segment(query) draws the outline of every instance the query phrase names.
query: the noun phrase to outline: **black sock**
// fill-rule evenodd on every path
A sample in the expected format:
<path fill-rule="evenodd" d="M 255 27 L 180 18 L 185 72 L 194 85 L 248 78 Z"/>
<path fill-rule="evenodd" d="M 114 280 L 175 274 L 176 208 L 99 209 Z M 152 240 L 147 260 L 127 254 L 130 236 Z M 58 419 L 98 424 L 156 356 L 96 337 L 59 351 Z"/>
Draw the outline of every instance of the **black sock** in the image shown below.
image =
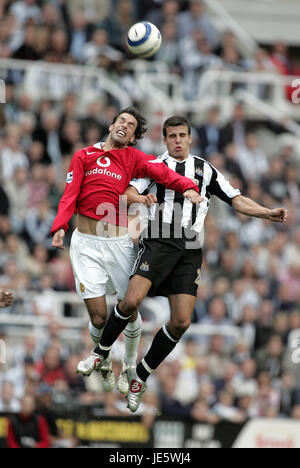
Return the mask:
<path fill-rule="evenodd" d="M 153 370 L 154 370 L 160 365 L 176 346 L 179 340 L 172 336 L 166 325 L 161 329 L 160 329 L 156 335 L 148 352 L 144 359 L 138 364 L 136 371 L 137 375 L 141 380 L 145 382 L 150 375 Z"/>
<path fill-rule="evenodd" d="M 94 352 L 102 356 L 103 356 L 105 360 L 108 356 L 111 348 L 113 344 L 121 333 L 126 327 L 130 320 L 131 316 L 127 317 L 123 315 L 119 308 L 118 304 L 114 309 L 109 318 L 104 328 L 102 336 L 99 345 L 95 348 Z"/>

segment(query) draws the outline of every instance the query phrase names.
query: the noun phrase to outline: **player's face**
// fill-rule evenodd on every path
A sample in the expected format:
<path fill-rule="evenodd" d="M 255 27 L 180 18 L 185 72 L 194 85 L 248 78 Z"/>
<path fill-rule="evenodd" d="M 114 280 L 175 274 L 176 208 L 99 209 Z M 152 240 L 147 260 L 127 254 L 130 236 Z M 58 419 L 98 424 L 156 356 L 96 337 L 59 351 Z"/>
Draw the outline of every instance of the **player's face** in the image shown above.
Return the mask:
<path fill-rule="evenodd" d="M 168 127 L 166 130 L 167 134 L 165 138 L 164 137 L 164 142 L 166 145 L 170 156 L 176 159 L 185 159 L 188 157 L 192 140 L 191 135 L 189 135 L 188 127 L 185 125 L 181 125 L 179 126 Z"/>
<path fill-rule="evenodd" d="M 109 127 L 110 137 L 116 146 L 121 147 L 125 147 L 129 144 L 134 142 L 135 137 L 135 133 L 137 126 L 137 121 L 134 116 L 124 113 L 117 118 L 116 122 Z"/>

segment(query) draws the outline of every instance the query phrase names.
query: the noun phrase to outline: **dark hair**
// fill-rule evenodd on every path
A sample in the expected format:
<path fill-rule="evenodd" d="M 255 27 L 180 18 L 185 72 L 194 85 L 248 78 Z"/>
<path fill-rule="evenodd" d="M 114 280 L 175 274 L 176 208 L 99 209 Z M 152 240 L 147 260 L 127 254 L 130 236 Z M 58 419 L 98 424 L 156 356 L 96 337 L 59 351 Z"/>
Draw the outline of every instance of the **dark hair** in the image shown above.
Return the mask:
<path fill-rule="evenodd" d="M 187 126 L 189 135 L 191 134 L 191 127 L 189 122 L 185 117 L 177 115 L 175 115 L 166 120 L 163 126 L 163 134 L 165 138 L 167 135 L 167 128 L 177 126 L 183 125 Z"/>
<path fill-rule="evenodd" d="M 138 140 L 142 139 L 147 130 L 146 126 L 147 124 L 147 120 L 143 117 L 142 116 L 137 108 L 133 107 L 128 107 L 128 108 L 121 110 L 115 117 L 112 123 L 113 124 L 116 122 L 120 115 L 126 113 L 131 115 L 135 118 L 137 122 L 137 126 L 135 132 L 135 140 L 129 145 L 134 147 L 137 143 L 137 139 Z"/>

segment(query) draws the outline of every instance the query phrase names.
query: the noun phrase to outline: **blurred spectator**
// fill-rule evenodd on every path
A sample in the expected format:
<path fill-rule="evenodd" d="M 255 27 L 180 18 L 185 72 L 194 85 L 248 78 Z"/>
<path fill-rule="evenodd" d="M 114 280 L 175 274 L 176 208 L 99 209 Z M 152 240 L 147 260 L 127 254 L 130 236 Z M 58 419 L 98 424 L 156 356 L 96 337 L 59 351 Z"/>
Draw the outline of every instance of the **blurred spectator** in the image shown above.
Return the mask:
<path fill-rule="evenodd" d="M 199 399 L 197 400 L 196 400 L 191 409 L 190 415 L 192 418 L 194 420 L 201 423 L 214 424 L 216 424 L 219 420 L 216 414 L 212 411 L 210 409 L 208 405 L 205 401 L 206 400 Z"/>
<path fill-rule="evenodd" d="M 179 14 L 178 21 L 178 26 L 180 37 L 183 38 L 187 36 L 192 32 L 198 29 L 202 30 L 212 50 L 216 48 L 219 42 L 218 35 L 208 15 L 204 11 L 204 4 L 202 0 L 189 0 L 189 7 L 188 11 L 183 12 Z"/>
<path fill-rule="evenodd" d="M 84 0 L 73 0 L 72 2 L 68 2 L 68 8 L 71 14 L 74 14 L 74 12 L 80 12 L 84 14 L 84 16 L 88 23 L 95 23 L 104 20 L 108 15 L 110 11 L 110 2 L 107 0 L 92 0 L 88 2 Z"/>
<path fill-rule="evenodd" d="M 47 204 L 46 198 L 48 194 L 49 187 L 45 179 L 45 171 L 44 167 L 40 164 L 35 164 L 31 169 L 31 178 L 28 182 L 28 209 L 32 210 L 36 210 L 35 213 L 38 211 L 40 205 L 46 202 Z"/>
<path fill-rule="evenodd" d="M 60 382 L 60 380 L 64 382 L 66 377 L 64 369 L 61 360 L 59 352 L 56 347 L 49 347 L 46 352 L 44 356 L 42 361 L 38 362 L 36 366 L 36 371 L 37 371 L 41 381 L 45 382 L 52 386 L 54 386 Z"/>
<path fill-rule="evenodd" d="M 58 167 L 61 163 L 62 154 L 61 153 L 60 139 L 59 126 L 59 114 L 55 111 L 51 110 L 42 114 L 41 126 L 36 129 L 33 135 L 33 140 L 41 142 L 46 150 L 47 155 L 51 162 L 51 163 Z"/>
<path fill-rule="evenodd" d="M 18 399 L 14 397 L 14 387 L 12 383 L 8 381 L 7 382 L 3 382 L 1 387 L 0 408 L 0 412 L 3 413 L 18 413 L 20 410 L 20 403 Z"/>
<path fill-rule="evenodd" d="M 136 15 L 134 2 L 130 0 L 118 0 L 116 7 L 112 6 L 113 12 L 104 23 L 105 28 L 108 32 L 111 44 L 115 47 L 120 50 L 124 49 L 126 46 L 126 39 L 127 33 L 131 26 L 136 23 Z"/>
<path fill-rule="evenodd" d="M 28 212 L 26 219 L 25 225 L 25 229 L 28 236 L 29 247 L 32 247 L 36 244 L 43 244 L 46 248 L 50 249 L 52 240 L 49 234 L 53 222 L 55 218 L 55 213 L 50 209 L 49 204 L 47 200 L 44 200 L 39 203 L 38 208 L 31 208 Z"/>
<path fill-rule="evenodd" d="M 81 62 L 83 61 L 83 49 L 88 37 L 87 28 L 87 22 L 83 12 L 75 11 L 71 19 L 72 23 L 71 28 L 71 33 L 70 54 L 76 61 Z"/>
<path fill-rule="evenodd" d="M 272 381 L 270 375 L 266 372 L 262 372 L 258 377 L 258 387 L 259 385 L 258 393 L 256 397 L 253 402 L 250 412 L 251 417 L 273 417 L 278 415 L 280 402 L 280 394 L 278 390 L 274 389 L 272 385 Z"/>
<path fill-rule="evenodd" d="M 282 203 L 287 194 L 287 190 L 286 183 L 284 179 L 285 178 L 284 169 L 285 163 L 279 158 L 272 158 L 270 162 L 270 167 L 268 172 L 264 174 L 263 181 L 264 186 L 265 190 L 273 199 L 277 203 Z"/>
<path fill-rule="evenodd" d="M 26 24 L 28 20 L 33 19 L 38 23 L 41 21 L 41 11 L 38 5 L 37 0 L 23 0 L 17 1 L 12 4 L 9 11 L 16 19 L 19 25 L 22 26 Z"/>
<path fill-rule="evenodd" d="M 157 55 L 157 59 L 165 63 L 169 68 L 171 73 L 180 73 L 180 70 L 178 66 L 178 58 L 179 60 L 178 53 L 179 53 L 178 46 L 177 29 L 176 22 L 169 20 L 163 24 L 161 28 L 162 40 L 162 44 L 160 49 Z"/>
<path fill-rule="evenodd" d="M 17 125 L 12 124 L 7 126 L 6 131 L 6 137 L 3 149 L 0 149 L 0 158 L 1 176 L 2 180 L 7 180 L 11 179 L 14 173 L 15 169 L 19 167 L 28 168 L 29 165 L 27 156 L 25 155 L 20 146 L 20 140 L 21 136 Z"/>
<path fill-rule="evenodd" d="M 249 357 L 241 363 L 240 372 L 236 376 L 233 382 L 233 387 L 238 397 L 247 396 L 251 395 L 253 397 L 257 396 L 258 389 L 258 385 L 256 380 L 257 370 L 257 364 L 255 360 Z"/>
<path fill-rule="evenodd" d="M 233 399 L 231 393 L 222 391 L 219 395 L 219 399 L 218 404 L 214 405 L 212 409 L 220 419 L 225 420 L 232 422 L 239 423 L 243 422 L 245 419 L 245 415 L 238 409 L 233 405 Z"/>
<path fill-rule="evenodd" d="M 151 10 L 146 17 L 147 21 L 148 21 L 154 24 L 162 31 L 164 24 L 168 23 L 172 23 L 175 25 L 175 29 L 178 30 L 178 14 L 180 5 L 178 0 L 164 0 L 160 9 L 156 8 L 151 9 Z"/>
<path fill-rule="evenodd" d="M 280 376 L 282 370 L 282 366 L 283 352 L 284 351 L 282 339 L 279 335 L 273 335 L 267 344 L 266 348 L 261 350 L 257 352 L 256 357 L 257 362 L 259 371 L 267 371 L 272 378 L 276 378 Z"/>
<path fill-rule="evenodd" d="M 207 354 L 208 370 L 209 374 L 213 379 L 217 379 L 223 377 L 224 369 L 225 365 L 229 362 L 229 358 L 226 352 L 224 352 L 226 349 L 224 345 L 225 341 L 224 336 L 219 335 L 212 336 Z"/>
<path fill-rule="evenodd" d="M 108 38 L 108 32 L 104 29 L 96 29 L 92 36 L 91 41 L 87 42 L 83 49 L 83 59 L 84 63 L 94 65 L 99 57 L 102 55 L 114 61 L 121 60 L 122 54 L 113 47 L 109 45 Z"/>
<path fill-rule="evenodd" d="M 22 400 L 21 405 L 21 411 L 16 415 L 9 418 L 7 442 L 8 448 L 49 448 L 50 446 L 49 427 L 44 417 L 37 414 L 34 398 L 29 395 L 25 395 Z"/>
<path fill-rule="evenodd" d="M 221 68 L 222 62 L 220 58 L 212 52 L 213 50 L 204 33 L 201 29 L 195 29 L 193 34 L 185 37 L 179 42 L 179 64 L 183 71 L 183 75 L 185 94 L 185 98 L 188 100 L 192 100 L 196 98 L 198 92 L 199 80 L 201 73 L 206 70 L 212 68 Z"/>
<path fill-rule="evenodd" d="M 300 74 L 300 70 L 295 61 L 291 58 L 290 53 L 288 47 L 286 43 L 282 41 L 278 41 L 274 44 L 272 52 L 270 57 L 274 65 L 280 74 L 290 76 L 294 75 L 297 76 Z M 291 86 L 286 86 L 286 94 L 288 99 L 291 100 L 291 96 L 294 90 Z"/>
<path fill-rule="evenodd" d="M 210 108 L 207 114 L 207 118 L 205 123 L 197 130 L 200 143 L 201 153 L 204 157 L 209 157 L 212 153 L 216 153 L 219 148 L 220 129 L 219 122 L 219 107 L 215 106 Z"/>
<path fill-rule="evenodd" d="M 13 57 L 13 58 L 25 60 L 38 60 L 40 57 L 36 50 L 35 46 L 36 42 L 36 29 L 34 25 L 30 24 L 28 24 L 25 29 L 24 37 L 24 41 L 20 48 L 19 48 L 14 52 Z"/>
<path fill-rule="evenodd" d="M 28 175 L 28 169 L 20 167 L 16 169 L 12 178 L 6 181 L 5 188 L 7 195 L 9 199 L 10 209 L 10 219 L 14 232 L 19 233 L 23 230 L 26 216 L 28 208 L 29 196 Z"/>
<path fill-rule="evenodd" d="M 48 425 L 49 430 L 49 434 L 51 441 L 51 445 L 54 445 L 59 439 L 59 433 L 58 428 L 56 422 L 56 415 L 55 410 L 52 399 L 53 391 L 52 387 L 44 383 L 41 383 L 38 389 L 38 393 L 36 402 L 37 404 L 37 410 L 40 415 L 44 417 Z"/>
<path fill-rule="evenodd" d="M 239 149 L 245 145 L 245 141 L 246 135 L 250 129 L 250 124 L 246 121 L 245 108 L 243 104 L 238 102 L 236 103 L 234 108 L 232 120 L 221 129 L 220 140 L 219 146 L 222 151 L 228 144 L 233 142 L 237 145 Z"/>
<path fill-rule="evenodd" d="M 295 378 L 291 372 L 286 372 L 282 374 L 280 385 L 280 414 L 286 416 L 290 415 L 294 406 L 299 404 L 300 392 L 296 385 Z"/>
<path fill-rule="evenodd" d="M 160 408 L 162 415 L 167 416 L 183 418 L 188 416 L 190 411 L 189 406 L 182 405 L 179 401 L 175 399 L 174 395 L 176 387 L 176 379 L 170 375 L 161 383 L 160 392 L 160 400 L 161 404 Z"/>

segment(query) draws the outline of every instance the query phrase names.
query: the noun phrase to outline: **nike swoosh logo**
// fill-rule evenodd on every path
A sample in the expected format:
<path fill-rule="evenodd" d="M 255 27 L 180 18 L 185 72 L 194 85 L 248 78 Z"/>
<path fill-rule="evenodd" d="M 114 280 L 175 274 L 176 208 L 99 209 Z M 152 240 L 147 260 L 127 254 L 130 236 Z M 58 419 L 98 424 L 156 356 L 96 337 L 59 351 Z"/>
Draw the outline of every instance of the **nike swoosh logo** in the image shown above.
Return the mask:
<path fill-rule="evenodd" d="M 87 152 L 87 155 L 91 155 L 96 153 L 96 151 L 94 152 Z"/>

